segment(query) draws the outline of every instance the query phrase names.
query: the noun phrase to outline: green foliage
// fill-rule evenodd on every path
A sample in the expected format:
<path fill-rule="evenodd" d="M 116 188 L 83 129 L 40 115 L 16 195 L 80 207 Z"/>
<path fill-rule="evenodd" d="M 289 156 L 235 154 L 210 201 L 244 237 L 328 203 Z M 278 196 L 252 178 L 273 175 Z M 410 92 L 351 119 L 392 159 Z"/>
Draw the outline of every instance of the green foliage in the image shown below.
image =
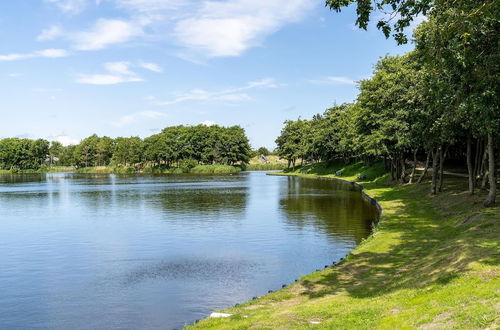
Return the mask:
<path fill-rule="evenodd" d="M 40 168 L 42 164 L 46 161 L 49 154 L 49 142 L 42 139 L 33 140 L 16 138 L 8 138 L 0 140 L 0 169 L 7 170 L 14 172 L 21 170 L 31 169 L 36 170 Z"/>
<path fill-rule="evenodd" d="M 168 173 L 177 171 L 168 169 L 175 167 L 181 167 L 184 172 L 189 172 L 198 165 L 229 165 L 222 172 L 227 171 L 234 172 L 233 166 L 247 164 L 250 158 L 251 150 L 244 130 L 238 126 L 227 127 L 198 125 L 199 126 L 177 126 L 165 128 L 161 133 L 150 136 L 143 140 L 138 137 L 119 137 L 115 139 L 93 135 L 82 140 L 78 145 L 65 147 L 57 141 L 50 144 L 46 140 L 6 139 L 0 140 L 0 169 L 13 171 L 20 171 L 28 169 L 36 170 L 46 162 L 51 165 L 68 166 L 73 166 L 83 173 L 107 172 L 112 173 L 132 173 L 146 167 L 151 173 L 162 172 Z M 206 171 L 211 172 L 220 170 L 215 168 Z M 151 169 L 157 167 L 157 171 Z"/>
<path fill-rule="evenodd" d="M 393 37 L 400 44 L 404 44 L 408 42 L 405 30 L 419 15 L 427 15 L 432 9 L 436 2 L 447 1 L 445 0 L 376 0 L 326 0 L 326 5 L 332 10 L 339 12 L 345 7 L 355 3 L 357 16 L 356 25 L 360 28 L 366 30 L 370 21 L 373 12 L 377 12 L 379 19 L 376 25 L 378 29 L 382 31 L 387 39 L 390 37 L 392 32 L 394 32 Z"/>
<path fill-rule="evenodd" d="M 270 151 L 266 148 L 265 147 L 261 147 L 256 151 L 257 155 L 262 155 L 266 156 L 270 155 Z"/>
<path fill-rule="evenodd" d="M 195 159 L 189 158 L 187 159 L 182 159 L 184 160 L 180 161 L 179 166 L 182 171 L 186 173 L 188 173 L 194 168 L 198 165 L 198 163 Z"/>

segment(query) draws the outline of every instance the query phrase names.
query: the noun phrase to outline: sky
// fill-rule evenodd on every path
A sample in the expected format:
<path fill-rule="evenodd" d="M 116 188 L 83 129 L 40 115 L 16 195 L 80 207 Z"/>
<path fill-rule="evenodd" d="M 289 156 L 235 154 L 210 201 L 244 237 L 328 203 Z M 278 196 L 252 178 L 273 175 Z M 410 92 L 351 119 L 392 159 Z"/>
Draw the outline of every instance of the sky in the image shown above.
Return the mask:
<path fill-rule="evenodd" d="M 264 147 L 272 148 L 285 120 L 311 117 L 333 105 L 354 101 L 358 92 L 356 81 L 370 77 L 377 59 L 387 54 L 401 54 L 411 49 L 411 45 L 397 46 L 394 40 L 388 40 L 373 26 L 366 31 L 355 28 L 355 8 L 348 8 L 340 13 L 333 12 L 324 6 L 324 0 L 36 0 L 30 1 L 0 1 L 0 137 L 43 138 L 65 144 L 73 144 L 92 134 L 111 136 L 147 136 L 160 132 L 162 128 L 175 125 L 240 125 L 245 129 L 253 148 Z"/>

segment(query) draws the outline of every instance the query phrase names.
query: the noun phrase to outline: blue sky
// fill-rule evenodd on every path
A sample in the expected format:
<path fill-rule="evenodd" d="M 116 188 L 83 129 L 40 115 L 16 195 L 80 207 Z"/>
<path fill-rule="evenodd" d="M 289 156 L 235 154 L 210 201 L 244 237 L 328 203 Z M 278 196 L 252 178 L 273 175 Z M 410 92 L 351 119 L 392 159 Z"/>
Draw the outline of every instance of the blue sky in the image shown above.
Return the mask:
<path fill-rule="evenodd" d="M 245 128 L 253 147 L 272 147 L 285 119 L 308 118 L 332 105 L 354 100 L 357 93 L 355 81 L 369 77 L 378 58 L 386 54 L 405 53 L 412 45 L 399 46 L 392 40 L 387 40 L 374 27 L 365 32 L 354 27 L 355 15 L 354 8 L 349 8 L 339 14 L 329 11 L 322 0 L 215 0 L 208 1 L 178 0 L 30 0 L 30 1 L 0 1 L 0 113 L 0 137 L 14 136 L 58 140 L 66 144 L 75 142 L 94 133 L 111 136 L 149 136 L 168 126 L 182 124 L 216 123 L 222 125 L 240 125 Z"/>

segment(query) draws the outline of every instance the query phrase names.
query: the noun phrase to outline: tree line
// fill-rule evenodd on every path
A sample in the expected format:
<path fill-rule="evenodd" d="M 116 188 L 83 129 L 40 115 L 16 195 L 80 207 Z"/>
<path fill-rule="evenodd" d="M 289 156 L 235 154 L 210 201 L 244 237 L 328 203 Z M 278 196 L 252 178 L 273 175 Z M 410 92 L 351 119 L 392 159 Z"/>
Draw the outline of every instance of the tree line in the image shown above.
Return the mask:
<path fill-rule="evenodd" d="M 372 161 L 383 160 L 393 179 L 403 182 L 420 182 L 431 166 L 432 170 L 431 193 L 437 194 L 443 188 L 443 168 L 445 160 L 451 158 L 461 161 L 468 169 L 469 194 L 474 194 L 478 186 L 489 189 L 485 205 L 494 205 L 496 195 L 495 160 L 499 151 L 497 139 L 500 129 L 499 90 L 499 73 L 500 57 L 498 38 L 500 27 L 498 16 L 500 1 L 389 1 L 383 3 L 399 2 L 397 8 L 406 8 L 395 28 L 397 41 L 405 42 L 400 28 L 411 21 L 411 13 L 426 13 L 428 20 L 419 25 L 414 34 L 415 50 L 401 56 L 384 56 L 376 65 L 372 77 L 359 82 L 359 93 L 355 102 L 332 107 L 308 120 L 299 119 L 286 121 L 280 136 L 276 140 L 278 153 L 294 167 L 297 159 L 308 161 L 326 161 L 335 159 Z M 358 0 L 358 23 L 367 23 L 371 7 L 362 7 Z M 326 2 L 333 9 L 338 10 L 352 1 L 331 0 Z M 424 173 L 416 179 L 415 167 L 418 160 L 425 160 Z M 391 29 L 389 23 L 379 22 L 379 26 L 388 36 Z"/>
<path fill-rule="evenodd" d="M 239 126 L 224 127 L 216 125 L 210 126 L 201 125 L 193 126 L 180 126 L 165 127 L 160 133 L 142 139 L 138 137 L 122 137 L 112 138 L 105 136 L 100 137 L 95 134 L 84 139 L 77 145 L 64 146 L 58 142 L 51 142 L 41 139 L 35 140 L 15 138 L 8 138 L 0 140 L 0 168 L 6 170 L 18 169 L 23 170 L 29 169 L 36 170 L 46 164 L 55 164 L 63 166 L 88 167 L 113 165 L 120 166 L 129 166 L 139 168 L 147 166 L 158 167 L 168 167 L 193 166 L 200 164 L 234 165 L 248 163 L 251 152 L 249 141 L 243 128 Z"/>

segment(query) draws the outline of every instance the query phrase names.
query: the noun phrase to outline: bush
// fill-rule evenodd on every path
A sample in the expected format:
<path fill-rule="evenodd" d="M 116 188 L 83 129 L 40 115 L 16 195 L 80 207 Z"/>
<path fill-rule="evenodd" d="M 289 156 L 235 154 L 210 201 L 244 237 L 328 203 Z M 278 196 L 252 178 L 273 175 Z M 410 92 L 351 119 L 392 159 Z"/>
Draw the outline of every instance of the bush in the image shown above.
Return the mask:
<path fill-rule="evenodd" d="M 188 173 L 199 164 L 198 163 L 196 160 L 192 159 L 185 159 L 180 162 L 179 166 L 182 170 L 183 172 Z"/>

